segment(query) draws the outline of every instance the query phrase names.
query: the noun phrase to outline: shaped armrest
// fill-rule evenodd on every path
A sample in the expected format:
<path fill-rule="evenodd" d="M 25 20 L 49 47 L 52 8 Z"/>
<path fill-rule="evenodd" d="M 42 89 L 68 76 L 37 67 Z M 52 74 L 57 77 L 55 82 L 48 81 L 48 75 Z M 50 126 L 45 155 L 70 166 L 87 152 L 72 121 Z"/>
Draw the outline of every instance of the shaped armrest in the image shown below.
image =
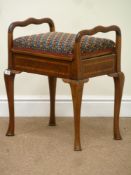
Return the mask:
<path fill-rule="evenodd" d="M 24 21 L 18 21 L 14 22 L 11 24 L 10 25 L 8 31 L 8 66 L 9 70 L 11 68 L 13 63 L 12 56 L 13 40 L 13 32 L 16 27 L 25 27 L 31 24 L 35 24 L 37 25 L 41 24 L 46 23 L 49 25 L 50 31 L 51 32 L 55 31 L 55 26 L 53 21 L 49 18 L 36 19 L 34 18 L 30 18 Z"/>
<path fill-rule="evenodd" d="M 77 61 L 79 61 L 80 55 L 80 46 L 81 38 L 86 35 L 90 36 L 100 32 L 105 33 L 114 31 L 115 32 L 116 32 L 115 50 L 116 55 L 117 59 L 117 68 L 118 72 L 120 70 L 121 54 L 121 31 L 119 27 L 115 25 L 113 25 L 111 26 L 106 27 L 102 26 L 97 26 L 91 29 L 87 30 L 83 30 L 77 33 L 75 41 L 74 52 L 77 59 Z"/>
<path fill-rule="evenodd" d="M 76 36 L 75 42 L 78 43 L 76 42 L 80 42 L 80 41 L 82 37 L 82 36 L 87 35 L 93 35 L 100 32 L 105 33 L 109 32 L 114 31 L 117 33 L 115 34 L 121 36 L 121 32 L 119 27 L 115 25 L 111 25 L 113 26 L 103 27 L 105 26 L 99 26 L 95 27 L 92 29 L 87 30 L 83 30 L 79 32 L 78 33 Z"/>
<path fill-rule="evenodd" d="M 36 24 L 37 25 L 45 23 L 49 24 L 50 29 L 51 33 L 53 31 L 55 31 L 55 26 L 53 20 L 52 20 L 49 18 L 36 19 L 34 18 L 30 18 L 24 21 L 17 21 L 12 23 L 9 27 L 8 32 L 11 33 L 12 33 L 15 27 L 25 27 L 31 24 Z"/>

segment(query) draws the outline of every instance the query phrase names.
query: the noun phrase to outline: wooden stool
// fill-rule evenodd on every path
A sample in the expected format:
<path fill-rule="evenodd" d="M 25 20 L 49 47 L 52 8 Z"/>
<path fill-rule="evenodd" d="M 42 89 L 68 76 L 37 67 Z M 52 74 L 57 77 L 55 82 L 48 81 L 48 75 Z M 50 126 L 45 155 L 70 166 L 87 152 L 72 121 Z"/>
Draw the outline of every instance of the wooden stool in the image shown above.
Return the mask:
<path fill-rule="evenodd" d="M 55 32 L 55 28 L 54 24 L 52 20 L 48 18 L 38 19 L 31 18 L 24 21 L 20 21 L 12 23 L 9 27 L 8 34 L 8 68 L 5 72 L 4 75 L 8 99 L 9 107 L 9 125 L 8 130 L 6 136 L 14 136 L 14 79 L 16 74 L 21 72 L 25 72 L 46 75 L 48 76 L 50 93 L 50 118 L 49 125 L 52 126 L 56 125 L 55 118 L 55 102 L 56 82 L 56 78 L 62 78 L 66 82 L 70 84 L 72 95 L 73 104 L 74 112 L 74 123 L 75 133 L 74 146 L 74 150 L 81 150 L 80 137 L 80 114 L 81 108 L 82 94 L 84 83 L 88 81 L 89 78 L 104 75 L 108 75 L 113 77 L 115 86 L 115 92 L 114 115 L 114 139 L 118 140 L 121 139 L 119 128 L 119 117 L 122 94 L 124 82 L 124 75 L 121 71 L 121 33 L 120 28 L 114 25 L 108 27 L 98 26 L 90 30 L 82 30 L 76 34 L 72 34 L 59 32 Z M 16 27 L 24 27 L 31 24 L 41 24 L 44 23 L 48 23 L 51 32 L 36 35 L 26 36 L 20 37 L 13 40 L 13 32 Z M 108 39 L 99 38 L 88 36 L 93 35 L 99 32 L 105 32 L 115 31 L 116 35 L 116 41 L 114 42 Z"/>

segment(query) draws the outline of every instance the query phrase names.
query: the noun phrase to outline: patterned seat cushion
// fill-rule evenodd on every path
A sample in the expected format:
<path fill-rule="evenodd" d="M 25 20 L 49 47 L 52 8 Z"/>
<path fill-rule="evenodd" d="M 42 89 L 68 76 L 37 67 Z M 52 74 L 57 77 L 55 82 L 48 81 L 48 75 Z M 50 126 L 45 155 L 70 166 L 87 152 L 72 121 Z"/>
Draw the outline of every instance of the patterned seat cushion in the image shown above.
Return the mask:
<path fill-rule="evenodd" d="M 74 34 L 65 33 L 59 32 L 47 32 L 49 33 L 44 33 L 40 34 L 27 36 L 21 37 L 15 39 L 14 42 L 13 46 L 15 50 L 24 51 L 34 53 L 48 54 L 56 57 L 67 58 L 73 58 L 73 51 L 75 40 L 76 35 Z M 112 53 L 114 50 L 115 45 L 113 41 L 108 39 L 99 38 L 86 36 L 83 36 L 81 42 L 81 56 L 88 58 L 100 55 L 103 55 Z"/>

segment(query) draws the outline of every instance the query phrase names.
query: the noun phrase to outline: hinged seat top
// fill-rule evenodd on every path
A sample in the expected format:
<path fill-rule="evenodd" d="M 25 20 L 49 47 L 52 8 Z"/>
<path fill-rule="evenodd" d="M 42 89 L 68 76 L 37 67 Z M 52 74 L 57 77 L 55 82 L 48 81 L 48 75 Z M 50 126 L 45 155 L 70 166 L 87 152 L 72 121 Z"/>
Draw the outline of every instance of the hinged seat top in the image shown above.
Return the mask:
<path fill-rule="evenodd" d="M 47 32 L 49 33 L 44 33 L 27 36 L 20 37 L 15 39 L 13 43 L 13 49 L 19 51 L 24 52 L 35 53 L 33 54 L 39 53 L 44 55 L 49 55 L 49 57 L 58 57 L 62 59 L 72 60 L 73 58 L 73 53 L 76 35 L 76 34 L 65 33 L 59 32 Z M 81 40 L 80 48 L 81 52 L 81 56 L 85 58 L 89 58 L 97 56 L 100 56 L 113 53 L 114 51 L 115 44 L 112 40 L 108 39 L 100 38 L 95 37 L 83 36 Z"/>

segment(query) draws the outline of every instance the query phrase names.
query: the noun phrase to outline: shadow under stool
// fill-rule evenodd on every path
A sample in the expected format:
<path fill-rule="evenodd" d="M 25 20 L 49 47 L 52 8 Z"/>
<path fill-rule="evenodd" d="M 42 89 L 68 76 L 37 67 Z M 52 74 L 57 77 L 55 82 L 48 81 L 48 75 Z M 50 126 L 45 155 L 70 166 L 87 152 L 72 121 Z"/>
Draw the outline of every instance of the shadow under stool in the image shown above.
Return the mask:
<path fill-rule="evenodd" d="M 15 119 L 14 110 L 14 79 L 16 74 L 23 72 L 39 74 L 48 76 L 50 95 L 50 116 L 49 125 L 52 126 L 56 125 L 55 116 L 55 105 L 56 83 L 57 78 L 62 78 L 64 82 L 69 83 L 71 88 L 73 105 L 74 113 L 74 150 L 81 151 L 80 134 L 80 117 L 82 96 L 84 83 L 88 82 L 89 78 L 98 76 L 107 75 L 113 77 L 115 86 L 114 114 L 114 139 L 118 140 L 122 138 L 121 137 L 119 127 L 119 117 L 122 94 L 124 82 L 124 75 L 121 70 L 121 32 L 119 27 L 114 25 L 108 27 L 98 26 L 90 30 L 83 30 L 75 34 L 59 32 L 55 32 L 55 28 L 54 23 L 50 18 L 46 18 L 40 19 L 30 18 L 24 21 L 18 21 L 13 23 L 9 26 L 8 35 L 8 69 L 4 73 L 6 87 L 8 99 L 9 109 L 9 124 L 6 136 L 13 136 L 14 134 Z M 32 35 L 23 36 L 15 39 L 13 39 L 13 32 L 16 27 L 23 27 L 27 26 L 31 24 L 41 24 L 46 22 L 49 26 L 50 31 L 49 32 Z M 91 36 L 97 33 L 101 32 L 105 33 L 113 31 L 116 33 L 116 40 L 114 41 L 107 39 L 95 37 Z"/>

